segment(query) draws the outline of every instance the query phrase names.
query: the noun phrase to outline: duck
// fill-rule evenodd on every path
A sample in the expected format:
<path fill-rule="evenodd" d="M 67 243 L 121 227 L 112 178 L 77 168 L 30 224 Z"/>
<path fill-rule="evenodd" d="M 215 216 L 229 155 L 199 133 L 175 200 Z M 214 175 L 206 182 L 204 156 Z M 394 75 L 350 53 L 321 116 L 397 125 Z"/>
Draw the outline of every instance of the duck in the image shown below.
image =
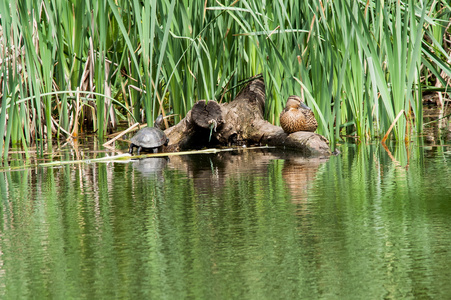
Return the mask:
<path fill-rule="evenodd" d="M 308 131 L 313 132 L 317 129 L 318 125 L 317 121 L 311 108 L 306 105 L 301 97 L 295 95 L 291 95 L 287 101 L 286 106 L 283 110 L 280 115 L 280 124 L 283 130 L 288 134 L 299 131 Z"/>

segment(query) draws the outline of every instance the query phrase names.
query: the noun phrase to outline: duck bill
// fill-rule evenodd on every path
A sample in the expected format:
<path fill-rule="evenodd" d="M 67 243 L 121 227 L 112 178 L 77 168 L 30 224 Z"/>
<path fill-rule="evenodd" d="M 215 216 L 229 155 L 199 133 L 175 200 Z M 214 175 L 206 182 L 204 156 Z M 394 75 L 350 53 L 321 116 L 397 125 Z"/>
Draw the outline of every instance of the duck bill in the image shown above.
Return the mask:
<path fill-rule="evenodd" d="M 306 105 L 305 104 L 301 102 L 300 104 L 300 108 L 310 110 L 312 109 Z"/>

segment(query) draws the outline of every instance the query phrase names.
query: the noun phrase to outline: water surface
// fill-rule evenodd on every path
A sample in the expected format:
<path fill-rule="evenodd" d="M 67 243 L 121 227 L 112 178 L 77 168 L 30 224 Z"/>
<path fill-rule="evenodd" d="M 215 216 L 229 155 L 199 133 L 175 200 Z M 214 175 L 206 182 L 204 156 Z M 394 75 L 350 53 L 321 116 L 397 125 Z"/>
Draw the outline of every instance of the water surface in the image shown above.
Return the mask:
<path fill-rule="evenodd" d="M 40 167 L 0 173 L 1 202 L 0 211 L 0 298 L 113 299 L 369 299 L 446 299 L 451 293 L 451 164 L 451 154 L 447 147 L 393 146 L 386 150 L 379 145 L 350 145 L 342 145 L 342 154 L 328 159 L 306 159 L 296 154 L 280 151 L 249 151 L 175 157 L 169 159 L 150 159 L 124 163 L 73 164 L 55 167 Z"/>

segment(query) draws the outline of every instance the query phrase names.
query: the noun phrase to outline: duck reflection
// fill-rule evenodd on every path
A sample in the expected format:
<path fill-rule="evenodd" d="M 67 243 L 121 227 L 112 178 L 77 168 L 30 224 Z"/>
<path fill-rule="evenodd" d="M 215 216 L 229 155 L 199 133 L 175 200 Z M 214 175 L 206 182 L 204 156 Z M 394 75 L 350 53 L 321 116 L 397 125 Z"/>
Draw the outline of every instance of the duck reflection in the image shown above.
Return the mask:
<path fill-rule="evenodd" d="M 285 182 L 288 189 L 292 197 L 292 203 L 302 204 L 306 202 L 308 195 L 308 190 L 311 188 L 316 176 L 318 169 L 326 160 L 324 159 L 317 159 L 297 158 L 291 157 L 293 158 L 286 158 L 282 171 L 282 177 Z"/>

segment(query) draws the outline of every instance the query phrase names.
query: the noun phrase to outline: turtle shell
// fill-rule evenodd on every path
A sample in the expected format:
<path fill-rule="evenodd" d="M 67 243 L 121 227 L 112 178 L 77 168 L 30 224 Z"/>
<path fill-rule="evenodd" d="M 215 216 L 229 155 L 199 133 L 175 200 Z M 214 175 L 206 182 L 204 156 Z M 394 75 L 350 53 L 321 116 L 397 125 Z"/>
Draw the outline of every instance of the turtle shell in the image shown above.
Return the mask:
<path fill-rule="evenodd" d="M 131 142 L 135 145 L 139 147 L 146 148 L 156 148 L 168 143 L 167 142 L 168 140 L 164 132 L 160 129 L 155 127 L 145 127 L 140 130 L 131 138 Z"/>

